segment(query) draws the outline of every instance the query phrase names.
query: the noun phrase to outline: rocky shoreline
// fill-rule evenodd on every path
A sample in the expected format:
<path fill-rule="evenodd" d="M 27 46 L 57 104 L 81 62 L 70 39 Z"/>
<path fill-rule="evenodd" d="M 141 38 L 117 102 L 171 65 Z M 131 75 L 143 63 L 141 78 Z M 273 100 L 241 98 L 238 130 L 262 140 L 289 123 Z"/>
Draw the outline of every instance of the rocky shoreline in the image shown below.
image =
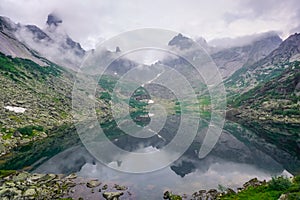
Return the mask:
<path fill-rule="evenodd" d="M 135 194 L 131 192 L 129 187 L 113 183 L 103 182 L 97 179 L 90 179 L 79 177 L 74 173 L 67 176 L 62 174 L 44 174 L 32 173 L 21 171 L 0 171 L 0 199 L 3 200 L 51 199 L 70 200 L 98 199 L 113 200 L 126 200 L 136 199 Z M 299 177 L 289 178 L 291 179 L 280 177 L 282 178 L 273 179 L 269 182 L 265 181 L 261 181 L 256 178 L 254 178 L 244 183 L 242 187 L 235 190 L 229 188 L 221 187 L 217 189 L 204 190 L 200 190 L 190 195 L 185 194 L 181 195 L 174 194 L 172 191 L 166 191 L 161 195 L 162 199 L 173 200 L 181 200 L 185 199 L 194 200 L 210 200 L 233 199 L 248 199 L 248 197 L 240 197 L 239 195 L 248 191 L 252 191 L 257 189 L 266 192 L 274 180 L 278 197 L 273 199 L 278 199 L 283 200 L 288 199 L 292 195 L 300 196 L 300 192 Z M 280 188 L 287 179 L 290 188 L 292 186 L 293 190 L 290 192 L 286 192 L 288 188 L 284 190 Z"/>
<path fill-rule="evenodd" d="M 200 190 L 198 191 L 193 193 L 189 199 L 192 200 L 216 200 L 221 199 L 222 196 L 227 195 L 231 195 L 236 194 L 250 187 L 256 187 L 264 185 L 268 184 L 267 183 L 265 180 L 263 181 L 258 180 L 257 178 L 254 178 L 243 184 L 243 187 L 237 189 L 237 191 L 234 190 L 230 188 L 221 188 L 217 190 L 218 189 Z M 186 199 L 189 197 L 186 195 L 182 195 L 182 196 L 174 194 L 170 191 L 166 191 L 163 196 L 164 199 L 171 200 L 179 200 Z"/>
<path fill-rule="evenodd" d="M 118 200 L 121 196 L 127 199 L 131 194 L 126 186 L 122 186 L 117 184 L 110 185 L 112 184 L 101 183 L 98 179 L 86 179 L 79 177 L 75 174 L 71 174 L 67 176 L 60 174 L 42 174 L 23 172 L 11 172 L 10 174 L 5 176 L 1 178 L 0 185 L 0 199 L 5 200 L 10 200 L 39 199 L 58 199 L 65 200 L 78 199 L 82 200 L 89 195 L 89 199 L 99 199 L 100 196 L 107 200 Z"/>
<path fill-rule="evenodd" d="M 30 143 L 31 142 L 38 140 L 41 140 L 49 136 L 44 132 L 37 133 L 37 134 L 31 137 L 30 137 L 26 135 L 22 135 L 19 131 L 15 131 L 10 137 L 3 139 L 3 135 L 4 134 L 0 133 L 0 156 L 3 156 L 10 153 L 13 148 L 24 146 Z"/>

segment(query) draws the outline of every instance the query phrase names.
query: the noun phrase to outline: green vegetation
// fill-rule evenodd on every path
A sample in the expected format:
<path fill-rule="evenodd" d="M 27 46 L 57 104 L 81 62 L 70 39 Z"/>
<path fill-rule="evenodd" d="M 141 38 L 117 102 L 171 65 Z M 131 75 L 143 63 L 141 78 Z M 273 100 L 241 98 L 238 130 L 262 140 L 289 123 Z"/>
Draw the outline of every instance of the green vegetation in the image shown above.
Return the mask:
<path fill-rule="evenodd" d="M 108 102 L 109 101 L 111 100 L 111 95 L 107 92 L 101 92 L 100 99 L 102 99 Z"/>
<path fill-rule="evenodd" d="M 10 78 L 16 81 L 21 81 L 18 79 L 23 79 L 23 80 L 36 78 L 45 80 L 48 76 L 52 75 L 53 76 L 60 76 L 64 70 L 56 65 L 54 64 L 49 65 L 51 66 L 41 66 L 32 61 L 27 59 L 17 58 L 13 58 L 10 56 L 6 56 L 0 52 L 0 65 L 1 73 Z"/>
<path fill-rule="evenodd" d="M 112 91 L 113 93 L 113 90 L 116 84 L 118 79 L 115 77 L 107 75 L 103 75 L 98 82 L 99 86 L 102 88 L 103 88 L 111 93 Z"/>
<path fill-rule="evenodd" d="M 290 100 L 294 102 L 298 102 L 296 101 L 300 99 L 294 94 L 296 85 L 300 79 L 300 61 L 295 61 L 293 62 L 284 64 L 284 66 L 289 66 L 285 70 L 275 76 L 271 79 L 262 79 L 265 81 L 260 81 L 260 83 L 254 88 L 234 98 L 231 98 L 230 101 L 233 106 L 239 106 L 243 105 L 251 100 L 255 100 L 256 103 L 261 103 L 266 100 L 273 99 L 281 99 Z"/>
<path fill-rule="evenodd" d="M 49 158 L 68 148 L 72 146 L 78 145 L 80 144 L 80 140 L 76 131 L 75 127 L 68 124 L 64 124 L 64 125 L 50 129 L 49 131 L 51 134 L 47 137 L 42 140 L 38 140 L 29 143 L 24 146 L 19 146 L 13 149 L 13 153 L 8 157 L 3 156 L 0 160 L 0 169 L 7 170 L 19 170 L 29 166 L 31 167 L 26 170 L 34 169 L 38 165 L 32 166 L 39 160 L 45 158 Z M 31 128 L 28 129 L 31 130 Z"/>
<path fill-rule="evenodd" d="M 277 200 L 283 194 L 285 194 L 288 200 L 299 200 L 300 198 L 300 177 L 298 176 L 299 177 L 295 177 L 292 181 L 287 178 L 281 177 L 275 177 L 265 185 L 257 186 L 251 186 L 247 188 L 236 194 L 230 194 L 222 196 L 221 199 L 226 200 L 256 200 L 260 199 L 267 200 Z"/>
<path fill-rule="evenodd" d="M 71 122 L 72 118 L 70 113 L 71 107 L 71 94 L 73 83 L 73 72 L 62 68 L 46 60 L 47 66 L 41 66 L 30 60 L 18 58 L 13 58 L 0 53 L 0 86 L 0 113 L 1 117 L 0 122 L 0 146 L 2 146 L 0 153 L 3 154 L 9 153 L 13 148 L 28 144 L 32 141 L 43 139 L 49 135 L 54 127 L 58 127 L 65 123 Z M 18 113 L 5 109 L 4 106 L 10 106 L 21 107 L 26 109 L 24 113 Z"/>
<path fill-rule="evenodd" d="M 1 178 L 6 177 L 10 175 L 15 173 L 17 171 L 13 170 L 0 170 L 0 179 L 3 179 Z"/>
<path fill-rule="evenodd" d="M 270 190 L 277 190 L 282 191 L 286 190 L 291 187 L 292 184 L 290 180 L 286 178 L 282 177 L 272 177 L 272 179 L 269 183 L 268 185 Z"/>
<path fill-rule="evenodd" d="M 23 135 L 33 136 L 35 130 L 38 131 L 44 131 L 44 128 L 41 126 L 35 126 L 32 125 L 28 126 L 21 128 L 16 129 Z"/>
<path fill-rule="evenodd" d="M 299 92 L 299 88 L 296 87 L 300 79 L 300 61 L 295 61 L 290 63 L 284 63 L 285 70 L 279 75 L 266 82 L 262 82 L 252 89 L 236 97 L 232 97 L 229 99 L 230 109 L 227 116 L 230 120 L 237 122 L 250 130 L 261 138 L 264 138 L 268 142 L 277 146 L 278 148 L 290 153 L 292 155 L 299 157 L 299 142 L 300 116 L 300 96 L 295 93 Z"/>
<path fill-rule="evenodd" d="M 148 105 L 148 100 L 150 99 L 150 95 L 148 93 L 144 88 L 140 87 L 139 88 L 135 90 L 129 101 L 129 105 L 133 108 L 141 110 L 143 110 L 146 108 L 144 107 Z"/>

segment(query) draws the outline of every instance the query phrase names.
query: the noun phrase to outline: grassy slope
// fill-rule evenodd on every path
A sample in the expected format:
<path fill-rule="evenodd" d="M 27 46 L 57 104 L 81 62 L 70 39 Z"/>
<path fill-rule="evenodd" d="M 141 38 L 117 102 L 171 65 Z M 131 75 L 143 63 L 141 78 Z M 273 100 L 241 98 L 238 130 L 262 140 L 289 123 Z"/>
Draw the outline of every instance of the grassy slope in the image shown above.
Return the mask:
<path fill-rule="evenodd" d="M 299 145 L 300 139 L 299 133 L 300 127 L 300 104 L 299 106 L 300 97 L 297 93 L 296 86 L 299 82 L 300 78 L 300 69 L 299 62 L 294 62 L 289 64 L 290 66 L 280 75 L 265 83 L 259 85 L 253 89 L 232 100 L 231 103 L 232 108 L 229 111 L 227 117 L 232 120 L 237 122 L 252 130 L 260 136 L 264 138 L 271 143 L 276 144 L 280 148 L 299 157 L 300 153 Z"/>
<path fill-rule="evenodd" d="M 72 120 L 70 112 L 71 108 L 71 94 L 73 82 L 73 72 L 68 71 L 50 62 L 48 66 L 41 66 L 29 60 L 7 56 L 0 53 L 0 113 L 0 153 L 4 154 L 10 152 L 12 148 L 27 144 L 32 141 L 42 139 L 52 134 L 52 129 L 56 127 L 60 127 L 70 123 Z M 3 108 L 6 106 L 12 106 L 21 107 L 27 110 L 23 113 L 16 113 Z M 16 132 L 22 133 L 16 137 Z"/>
<path fill-rule="evenodd" d="M 1 94 L 0 107 L 1 118 L 0 125 L 2 133 L 11 133 L 18 128 L 32 125 L 45 127 L 45 129 L 55 126 L 60 125 L 66 121 L 70 121 L 70 114 L 69 116 L 70 107 L 72 80 L 72 74 L 69 72 L 53 64 L 44 68 L 29 60 L 7 57 L 0 53 L 0 90 Z M 27 109 L 23 114 L 20 114 L 6 110 L 3 106 L 14 106 L 23 107 Z"/>
<path fill-rule="evenodd" d="M 278 178 L 274 178 L 265 185 L 258 186 L 256 187 L 251 186 L 244 190 L 236 194 L 226 195 L 225 195 L 220 199 L 227 200 L 261 200 L 259 199 L 268 200 L 277 200 L 282 194 L 286 194 L 288 200 L 299 200 L 300 198 L 300 177 L 296 177 L 291 181 L 288 179 L 281 177 L 276 177 Z"/>

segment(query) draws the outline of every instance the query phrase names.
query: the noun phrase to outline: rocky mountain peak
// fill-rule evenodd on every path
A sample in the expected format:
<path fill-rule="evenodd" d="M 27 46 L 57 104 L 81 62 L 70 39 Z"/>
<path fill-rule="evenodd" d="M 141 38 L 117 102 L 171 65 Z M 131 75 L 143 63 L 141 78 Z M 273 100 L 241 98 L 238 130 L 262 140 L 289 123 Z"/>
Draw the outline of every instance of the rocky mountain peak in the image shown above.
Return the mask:
<path fill-rule="evenodd" d="M 4 32 L 8 31 L 13 32 L 17 29 L 17 25 L 8 18 L 3 16 L 0 16 L 0 31 L 4 31 Z"/>
<path fill-rule="evenodd" d="M 119 46 L 117 46 L 115 52 L 117 53 L 121 52 L 121 50 Z"/>
<path fill-rule="evenodd" d="M 278 48 L 273 51 L 266 59 L 266 61 L 271 63 L 284 62 L 288 61 L 293 57 L 298 55 L 299 57 L 300 51 L 300 33 L 296 33 L 290 36 L 280 44 Z"/>
<path fill-rule="evenodd" d="M 281 48 L 285 48 L 289 46 L 291 48 L 295 48 L 293 49 L 298 50 L 298 54 L 300 51 L 300 33 L 296 33 L 292 35 L 287 38 L 280 46 Z"/>
<path fill-rule="evenodd" d="M 181 49 L 181 50 L 190 48 L 193 44 L 193 42 L 190 38 L 183 36 L 180 32 L 178 35 L 173 38 L 173 39 L 169 41 L 168 45 L 171 46 L 175 46 Z"/>
<path fill-rule="evenodd" d="M 242 44 L 245 44 L 244 46 L 240 45 L 238 46 L 234 45 L 233 47 L 222 49 L 213 54 L 212 53 L 212 57 L 215 62 L 219 68 L 221 73 L 224 78 L 226 78 L 230 76 L 236 71 L 244 66 L 246 67 L 251 65 L 267 56 L 279 46 L 282 41 L 280 37 L 275 33 L 271 32 L 269 33 L 265 33 L 251 37 L 247 37 L 235 39 Z M 237 41 L 232 40 L 232 44 L 233 44 Z"/>
<path fill-rule="evenodd" d="M 61 18 L 59 18 L 56 14 L 52 13 L 48 15 L 47 21 L 46 23 L 50 26 L 55 25 L 53 26 L 58 26 L 59 24 L 63 22 Z"/>

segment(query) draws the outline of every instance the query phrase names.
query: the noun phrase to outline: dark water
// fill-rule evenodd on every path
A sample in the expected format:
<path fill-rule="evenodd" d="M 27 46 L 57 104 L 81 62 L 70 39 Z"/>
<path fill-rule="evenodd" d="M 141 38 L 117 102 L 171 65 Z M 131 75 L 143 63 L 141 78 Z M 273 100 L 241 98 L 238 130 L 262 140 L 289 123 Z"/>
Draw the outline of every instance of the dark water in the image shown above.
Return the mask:
<path fill-rule="evenodd" d="M 103 182 L 125 185 L 129 187 L 129 191 L 133 193 L 136 199 L 162 199 L 162 195 L 165 190 L 171 190 L 175 193 L 182 194 L 190 194 L 201 189 L 205 189 L 218 188 L 219 185 L 235 189 L 242 186 L 245 182 L 255 177 L 268 180 L 273 176 L 284 174 L 289 176 L 299 173 L 300 165 L 299 159 L 293 155 L 280 149 L 275 144 L 271 144 L 256 136 L 250 131 L 237 124 L 226 122 L 224 129 L 217 143 L 209 154 L 205 157 L 201 159 L 197 156 L 203 141 L 202 132 L 206 130 L 205 127 L 199 128 L 199 134 L 195 137 L 194 141 L 181 157 L 169 165 L 161 169 L 151 172 L 138 174 L 121 172 L 115 169 L 130 169 L 145 163 L 139 163 L 130 156 L 130 152 L 146 152 L 159 151 L 174 138 L 179 125 L 176 125 L 179 120 L 175 115 L 166 121 L 165 126 L 158 134 L 146 139 L 136 138 L 132 136 L 122 134 L 118 134 L 118 130 L 111 124 L 107 125 L 106 135 L 115 135 L 110 139 L 114 144 L 128 152 L 115 159 L 115 155 L 110 152 L 103 152 L 107 158 L 107 162 L 104 164 L 93 157 L 81 142 L 74 128 L 69 129 L 66 131 L 57 130 L 58 134 L 43 141 L 33 143 L 29 146 L 18 149 L 6 161 L 0 168 L 5 169 L 21 169 L 29 166 L 33 172 L 44 173 L 51 173 L 68 174 L 74 172 L 83 177 L 90 178 L 97 178 Z M 169 154 L 162 154 L 159 158 L 150 161 L 145 164 L 152 166 L 169 158 Z"/>
<path fill-rule="evenodd" d="M 279 149 L 274 144 L 261 143 L 253 134 L 248 141 L 246 136 L 241 139 L 237 139 L 236 135 L 243 136 L 243 134 L 249 136 L 249 131 L 241 128 L 239 125 L 228 122 L 226 126 L 213 150 L 203 159 L 198 158 L 198 151 L 202 141 L 201 134 L 197 136 L 192 144 L 186 152 L 177 160 L 171 164 L 159 170 L 141 174 L 127 173 L 116 170 L 118 166 L 122 169 L 129 169 L 141 164 L 125 153 L 115 161 L 114 155 L 110 155 L 110 152 L 105 152 L 109 158 L 109 162 L 105 164 L 98 161 L 89 153 L 83 145 L 74 145 L 67 149 L 53 156 L 49 159 L 42 160 L 33 172 L 46 173 L 62 173 L 67 174 L 75 171 L 79 176 L 90 178 L 97 178 L 103 182 L 108 182 L 117 183 L 128 186 L 130 191 L 134 194 L 137 199 L 161 199 L 162 195 L 165 190 L 171 190 L 176 193 L 181 194 L 190 194 L 201 189 L 205 189 L 218 188 L 219 185 L 235 189 L 242 186 L 245 182 L 255 177 L 262 180 L 283 174 L 290 176 L 297 171 L 300 167 L 298 159 Z M 113 143 L 129 152 L 143 152 L 160 151 L 161 147 L 172 139 L 172 130 L 176 130 L 176 127 L 161 130 L 160 137 L 154 136 L 149 139 L 138 139 L 131 136 L 123 135 L 113 140 Z M 149 161 L 148 165 L 162 161 L 159 159 L 168 159 L 168 154 L 160 156 L 156 161 Z M 231 127 L 237 127 L 236 130 Z"/>

